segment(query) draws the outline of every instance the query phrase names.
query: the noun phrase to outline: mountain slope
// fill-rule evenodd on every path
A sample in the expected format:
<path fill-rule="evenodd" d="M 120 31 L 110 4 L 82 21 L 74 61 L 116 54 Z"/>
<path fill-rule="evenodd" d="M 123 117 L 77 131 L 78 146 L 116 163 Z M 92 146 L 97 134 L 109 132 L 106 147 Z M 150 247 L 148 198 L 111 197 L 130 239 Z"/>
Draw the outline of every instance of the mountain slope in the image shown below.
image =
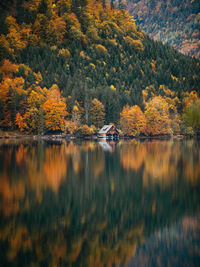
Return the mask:
<path fill-rule="evenodd" d="M 16 0 L 5 12 L 5 19 L 1 25 L 0 50 L 0 57 L 1 63 L 0 70 L 1 74 L 0 93 L 1 127 L 15 127 L 16 113 L 24 114 L 30 108 L 33 113 L 29 116 L 35 117 L 46 96 L 49 89 L 58 87 L 66 99 L 68 116 L 69 120 L 74 118 L 74 106 L 80 110 L 82 123 L 91 124 L 89 113 L 92 99 L 96 98 L 102 102 L 105 108 L 105 123 L 118 123 L 121 110 L 126 104 L 133 105 L 138 104 L 143 110 L 144 106 L 142 91 L 148 87 L 149 97 L 156 94 L 164 95 L 164 89 L 169 88 L 181 100 L 184 92 L 199 91 L 200 83 L 200 70 L 199 61 L 183 55 L 168 46 L 152 40 L 144 34 L 125 10 L 115 10 L 111 5 L 105 5 L 105 1 L 75 0 L 61 0 L 57 1 L 43 0 L 28 1 Z M 37 105 L 33 103 L 33 90 L 37 97 Z"/>
<path fill-rule="evenodd" d="M 136 19 L 136 23 L 151 37 L 155 40 L 161 41 L 164 43 L 168 43 L 173 46 L 181 52 L 195 57 L 200 58 L 200 4 L 199 0 L 167 0 L 169 1 L 161 0 L 156 1 L 154 0 L 128 0 L 126 5 L 129 12 Z"/>

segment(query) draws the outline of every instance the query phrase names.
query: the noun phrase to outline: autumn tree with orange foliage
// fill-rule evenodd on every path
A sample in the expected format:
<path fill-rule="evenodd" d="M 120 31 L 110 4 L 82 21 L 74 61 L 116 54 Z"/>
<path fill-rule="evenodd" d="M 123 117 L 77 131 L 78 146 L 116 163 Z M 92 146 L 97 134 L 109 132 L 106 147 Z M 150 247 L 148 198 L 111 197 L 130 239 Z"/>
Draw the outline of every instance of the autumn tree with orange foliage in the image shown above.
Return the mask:
<path fill-rule="evenodd" d="M 2 15 L 0 31 L 0 127 L 4 130 L 13 130 L 17 126 L 23 131 L 38 133 L 48 131 L 62 130 L 66 133 L 75 133 L 84 123 L 93 124 L 99 129 L 103 124 L 113 122 L 118 125 L 120 112 L 126 104 L 144 106 L 149 99 L 159 94 L 163 96 L 169 106 L 169 115 L 171 122 L 168 131 L 176 134 L 180 132 L 178 112 L 182 111 L 182 104 L 174 105 L 178 96 L 182 99 L 181 91 L 187 92 L 193 90 L 199 91 L 199 63 L 187 58 L 181 57 L 168 47 L 145 38 L 145 34 L 136 25 L 133 19 L 125 9 L 116 8 L 111 4 L 103 0 L 99 1 L 87 0 L 38 0 L 16 1 L 10 1 L 9 7 L 4 11 L 0 8 Z M 124 131 L 131 135 L 139 135 L 143 128 L 144 119 L 140 110 L 136 107 L 128 111 L 130 117 Z M 65 122 L 65 115 L 66 106 L 65 101 L 60 95 L 60 100 L 55 100 L 47 94 L 54 83 L 58 84 L 60 90 L 67 99 L 72 99 L 66 102 L 70 112 L 69 120 Z M 156 129 L 152 130 L 152 119 L 148 124 L 146 134 L 156 134 L 168 132 Z M 126 110 L 121 124 L 125 124 Z M 43 93 L 39 92 L 38 86 L 44 89 Z M 97 102 L 91 104 L 91 98 Z M 149 111 L 145 111 L 149 119 Z M 134 127 L 128 124 L 134 122 Z M 154 123 L 160 125 L 160 121 Z M 158 120 L 163 116 L 159 115 Z M 168 90 L 168 85 L 172 91 Z"/>
<path fill-rule="evenodd" d="M 2 108 L 1 112 L 3 116 L 1 123 L 1 126 L 5 127 L 9 127 L 13 128 L 15 125 L 15 117 L 18 110 L 20 110 L 20 102 L 24 100 L 23 99 L 26 94 L 25 90 L 24 89 L 24 79 L 21 77 L 17 77 L 13 78 L 5 77 L 0 84 L 0 103 L 2 104 Z"/>
<path fill-rule="evenodd" d="M 61 93 L 57 85 L 53 85 L 48 91 L 46 88 L 41 89 L 39 86 L 34 89 L 36 90 L 31 90 L 29 95 L 27 98 L 27 106 L 26 111 L 23 115 L 18 112 L 16 116 L 15 124 L 16 123 L 22 133 L 25 131 L 31 133 L 31 132 L 36 133 L 44 133 L 45 128 L 49 131 L 64 130 L 65 126 L 65 118 L 67 114 L 67 108 L 65 100 L 61 95 Z"/>
<path fill-rule="evenodd" d="M 61 97 L 61 94 L 59 88 L 55 85 L 53 85 L 49 90 L 47 94 L 47 99 L 42 106 L 44 110 L 45 114 L 45 125 L 46 127 L 49 131 L 64 130 L 65 118 L 67 114 L 67 110 L 66 112 L 67 107 L 66 105 L 65 98 Z"/>
<path fill-rule="evenodd" d="M 120 125 L 122 130 L 125 135 L 132 136 L 138 136 L 144 129 L 146 124 L 146 120 L 144 115 L 139 106 L 135 105 L 136 106 L 129 107 L 129 105 L 126 105 L 123 109 L 120 115 Z"/>
<path fill-rule="evenodd" d="M 168 134 L 170 130 L 170 126 L 169 109 L 169 105 L 166 100 L 162 97 L 161 96 L 157 96 L 155 97 L 154 97 L 146 103 L 144 115 L 145 115 L 147 121 L 145 129 L 145 134 L 150 135 Z"/>
<path fill-rule="evenodd" d="M 39 86 L 34 89 L 36 90 L 31 90 L 30 93 L 27 98 L 27 105 L 26 112 L 22 115 L 19 111 L 16 115 L 16 119 L 15 122 L 21 132 L 25 131 L 30 133 L 31 132 L 36 133 L 40 132 L 39 130 L 41 122 L 41 116 L 40 116 L 42 112 L 42 104 L 45 100 L 45 95 L 47 91 L 46 88 L 42 89 Z"/>

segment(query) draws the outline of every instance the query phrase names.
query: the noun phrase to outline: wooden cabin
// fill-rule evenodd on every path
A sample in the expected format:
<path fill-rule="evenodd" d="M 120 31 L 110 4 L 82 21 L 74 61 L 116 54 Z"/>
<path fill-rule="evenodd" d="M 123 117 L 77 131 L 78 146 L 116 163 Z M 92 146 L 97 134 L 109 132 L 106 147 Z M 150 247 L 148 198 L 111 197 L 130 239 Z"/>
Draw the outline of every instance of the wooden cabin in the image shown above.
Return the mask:
<path fill-rule="evenodd" d="M 115 127 L 112 125 L 104 125 L 100 130 L 98 133 L 98 137 L 100 138 L 111 139 L 118 139 L 119 137 L 119 133 L 116 128 L 117 127 Z"/>

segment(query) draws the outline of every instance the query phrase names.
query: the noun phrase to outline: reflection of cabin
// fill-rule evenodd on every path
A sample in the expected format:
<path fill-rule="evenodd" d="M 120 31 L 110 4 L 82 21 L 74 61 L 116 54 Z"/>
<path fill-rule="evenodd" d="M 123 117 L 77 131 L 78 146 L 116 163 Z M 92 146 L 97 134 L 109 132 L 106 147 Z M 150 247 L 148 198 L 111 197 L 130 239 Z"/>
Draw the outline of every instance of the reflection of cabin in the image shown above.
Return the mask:
<path fill-rule="evenodd" d="M 104 138 L 101 138 L 103 139 L 99 141 L 99 144 L 104 151 L 109 152 L 114 152 L 118 142 L 119 141 L 115 139 L 109 140 L 104 140 Z"/>
<path fill-rule="evenodd" d="M 111 152 L 112 151 L 112 147 L 105 141 L 100 141 L 99 144 L 104 151 L 108 151 Z"/>
<path fill-rule="evenodd" d="M 100 130 L 98 133 L 98 137 L 100 138 L 113 139 L 118 139 L 119 137 L 119 133 L 116 128 L 112 125 L 104 125 Z"/>

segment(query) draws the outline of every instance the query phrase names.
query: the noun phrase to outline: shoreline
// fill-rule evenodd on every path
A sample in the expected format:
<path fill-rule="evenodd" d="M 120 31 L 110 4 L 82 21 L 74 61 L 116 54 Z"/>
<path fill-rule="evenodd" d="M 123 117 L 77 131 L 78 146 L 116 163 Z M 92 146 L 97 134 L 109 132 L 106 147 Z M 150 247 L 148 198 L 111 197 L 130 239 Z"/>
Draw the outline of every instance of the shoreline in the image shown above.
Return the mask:
<path fill-rule="evenodd" d="M 98 139 L 97 135 L 85 136 L 78 136 L 68 135 L 58 134 L 40 135 L 36 135 L 32 134 L 28 135 L 27 134 L 25 135 L 18 132 L 6 132 L 0 131 L 0 138 L 1 140 L 6 139 L 6 140 L 11 139 L 24 139 L 43 140 L 58 140 L 60 139 L 65 140 L 63 139 L 70 140 L 80 139 L 85 140 L 95 140 L 110 141 L 113 139 L 99 138 Z M 182 134 L 177 134 L 179 135 L 174 135 L 172 136 L 168 135 L 164 135 L 144 136 L 125 136 L 121 135 L 117 140 L 123 140 L 138 139 L 142 140 L 149 139 L 167 140 L 172 139 L 176 139 L 193 138 L 198 136 L 199 135 L 195 135 L 191 136 Z"/>

